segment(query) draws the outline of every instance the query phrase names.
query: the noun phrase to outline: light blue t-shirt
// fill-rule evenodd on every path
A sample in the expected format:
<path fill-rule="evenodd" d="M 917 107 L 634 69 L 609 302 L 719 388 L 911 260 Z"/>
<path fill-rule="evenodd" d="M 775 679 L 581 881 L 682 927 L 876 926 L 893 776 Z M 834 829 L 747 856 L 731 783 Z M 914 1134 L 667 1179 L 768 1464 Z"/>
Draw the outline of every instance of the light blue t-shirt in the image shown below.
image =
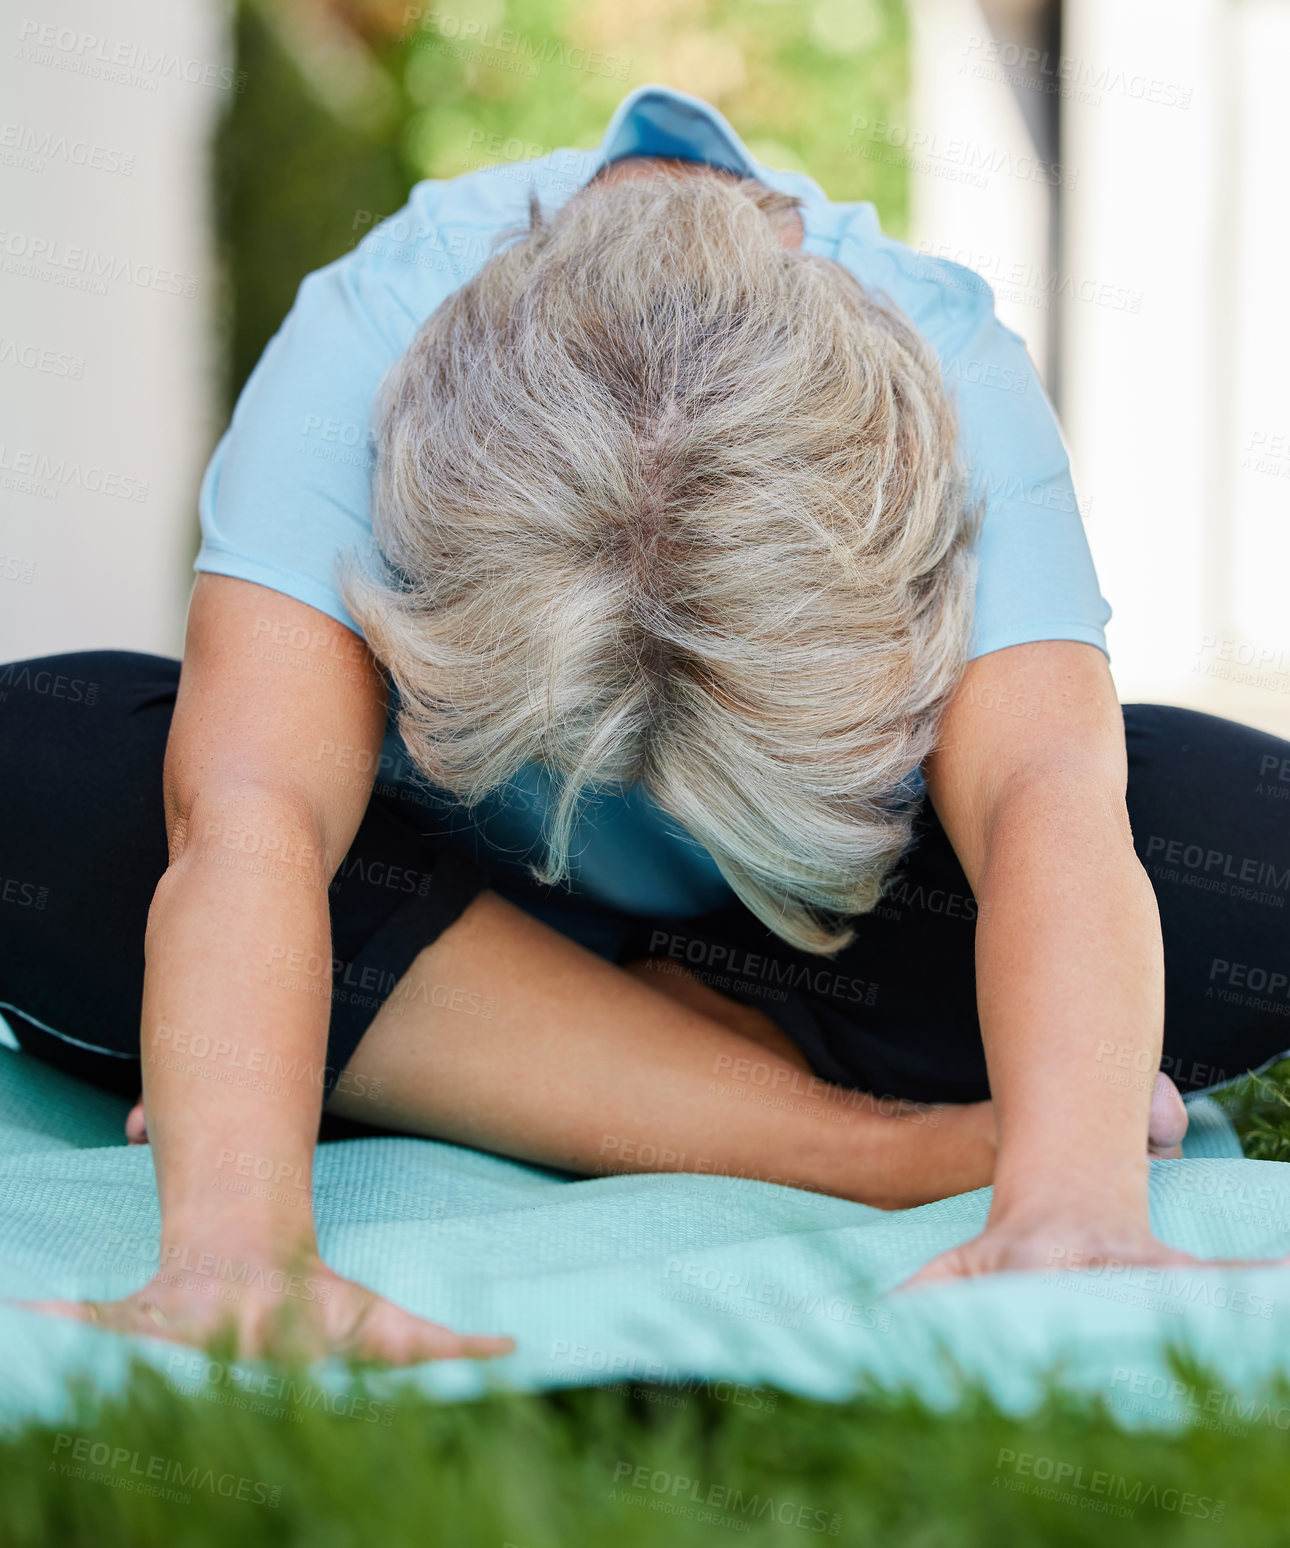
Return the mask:
<path fill-rule="evenodd" d="M 922 255 L 882 233 L 872 204 L 831 202 L 811 178 L 756 163 L 721 113 L 695 97 L 653 84 L 631 92 L 617 108 L 597 151 L 558 150 L 539 160 L 501 165 L 415 186 L 405 209 L 374 226 L 351 253 L 304 279 L 293 308 L 254 369 L 207 471 L 199 498 L 203 540 L 194 568 L 259 583 L 309 604 L 361 634 L 340 598 L 335 564 L 343 549 L 370 547 L 369 485 L 374 462 L 369 414 L 380 382 L 430 314 L 484 263 L 499 232 L 526 225 L 529 190 L 556 209 L 606 163 L 629 154 L 707 161 L 803 199 L 804 249 L 842 263 L 869 292 L 899 306 L 935 350 L 958 415 L 964 460 L 984 506 L 971 652 L 974 657 L 1015 644 L 1051 639 L 1084 641 L 1106 651 L 1104 628 L 1111 610 L 1101 596 L 1055 417 L 1020 338 L 996 320 L 990 286 L 962 265 Z M 573 892 L 629 912 L 684 917 L 721 905 L 731 894 L 710 856 L 637 789 L 606 791 L 591 803 L 574 842 Z M 549 791 L 543 771 L 533 767 L 468 816 L 447 800 L 429 801 L 405 751 L 388 737 L 378 781 L 397 791 L 421 826 L 465 831 L 491 860 L 520 867 L 537 855 Z"/>

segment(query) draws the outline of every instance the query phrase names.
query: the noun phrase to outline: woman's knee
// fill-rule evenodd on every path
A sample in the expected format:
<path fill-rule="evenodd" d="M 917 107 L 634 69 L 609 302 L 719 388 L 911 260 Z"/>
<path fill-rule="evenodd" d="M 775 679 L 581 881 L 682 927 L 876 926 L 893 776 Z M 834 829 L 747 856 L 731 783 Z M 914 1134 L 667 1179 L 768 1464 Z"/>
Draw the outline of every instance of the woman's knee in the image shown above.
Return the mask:
<path fill-rule="evenodd" d="M 178 662 L 131 652 L 96 651 L 38 658 L 0 665 L 0 874 L 35 878 L 46 901 L 49 929 L 87 926 L 97 918 L 96 938 L 119 916 L 141 919 L 166 860 L 162 782 L 165 746 L 178 676 Z"/>
<path fill-rule="evenodd" d="M 178 676 L 178 662 L 135 653 L 97 650 L 0 665 L 0 890 L 12 893 L 11 907 L 0 897 L 0 997 L 47 1038 L 59 1060 L 81 1043 L 125 1055 L 136 1054 L 147 912 L 167 859 L 162 784 L 165 746 Z"/>
<path fill-rule="evenodd" d="M 0 666 L 0 850 L 39 842 L 43 855 L 57 852 L 73 832 L 78 846 L 117 848 L 133 845 L 141 831 L 152 837 L 162 812 L 161 780 L 166 741 L 178 683 L 179 663 L 166 658 L 125 651 L 87 651 L 17 661 Z"/>

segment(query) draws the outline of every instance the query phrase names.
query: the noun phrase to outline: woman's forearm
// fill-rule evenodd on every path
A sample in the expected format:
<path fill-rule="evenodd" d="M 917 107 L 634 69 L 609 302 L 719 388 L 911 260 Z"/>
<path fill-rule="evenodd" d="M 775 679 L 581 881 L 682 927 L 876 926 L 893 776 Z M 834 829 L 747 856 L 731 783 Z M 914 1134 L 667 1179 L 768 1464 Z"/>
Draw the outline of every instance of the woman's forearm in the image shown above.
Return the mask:
<path fill-rule="evenodd" d="M 250 1252 L 271 1248 L 287 1253 L 313 1244 L 311 1168 L 320 1110 L 331 989 L 327 870 L 309 820 L 293 802 L 271 793 L 234 790 L 200 798 L 190 816 L 183 847 L 158 886 L 148 922 L 141 1036 L 145 1095 L 163 1219 L 163 1257 L 236 1239 Z"/>
<path fill-rule="evenodd" d="M 995 1214 L 1051 1208 L 1056 1198 L 1075 1210 L 1145 1215 L 1147 1167 L 1145 1145 L 1154 1075 L 1160 1064 L 1163 1022 L 1163 956 L 1158 913 L 1149 881 L 1137 859 L 1123 810 L 1097 787 L 1075 777 L 1041 780 L 1008 802 L 992 836 L 989 862 L 981 879 L 977 953 L 979 1010 L 1001 1140 L 995 1183 Z"/>

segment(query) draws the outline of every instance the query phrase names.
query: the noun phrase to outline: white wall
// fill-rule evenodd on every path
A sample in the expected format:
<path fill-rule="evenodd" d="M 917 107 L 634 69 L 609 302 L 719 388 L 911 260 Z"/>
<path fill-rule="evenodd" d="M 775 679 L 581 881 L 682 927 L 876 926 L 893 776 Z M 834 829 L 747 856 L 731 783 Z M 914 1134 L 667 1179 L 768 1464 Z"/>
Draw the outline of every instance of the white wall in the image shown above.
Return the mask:
<path fill-rule="evenodd" d="M 1097 494 L 1090 535 L 1107 591 L 1120 612 L 1111 639 L 1122 696 L 1172 700 L 1230 715 L 1290 735 L 1290 616 L 1283 582 L 1290 566 L 1290 390 L 1283 365 L 1290 350 L 1290 302 L 1284 281 L 1290 229 L 1290 9 L 1276 0 L 1185 0 L 1124 6 L 1113 0 L 1070 0 L 1070 52 L 1163 80 L 1191 93 L 1185 109 L 1143 103 L 1120 91 L 1065 103 L 1067 140 L 1094 171 L 1070 222 L 1071 262 L 1127 277 L 1144 293 L 1140 317 L 1085 316 L 1071 327 L 1063 365 L 1068 429 L 1080 474 Z"/>
<path fill-rule="evenodd" d="M 1229 302 L 1223 315 L 1230 330 L 1231 380 L 1215 380 L 1216 472 L 1210 525 L 1226 556 L 1214 601 L 1215 633 L 1198 657 L 1203 682 L 1223 711 L 1290 735 L 1290 444 L 1290 287 L 1287 283 L 1290 250 L 1290 8 L 1278 0 L 1254 0 L 1235 8 L 1236 33 L 1228 54 L 1234 154 L 1232 240 L 1221 245 Z"/>
<path fill-rule="evenodd" d="M 112 7 L 64 0 L 55 8 L 30 3 L 11 7 L 0 27 L 0 469 L 0 659 L 89 647 L 114 646 L 178 654 L 190 577 L 197 484 L 215 432 L 212 345 L 217 279 L 210 249 L 207 144 L 213 119 L 235 88 L 224 15 L 217 0 L 114 0 Z"/>
<path fill-rule="evenodd" d="M 1064 317 L 1063 404 L 1077 476 L 1094 499 L 1089 531 L 1104 590 L 1117 612 L 1108 634 L 1121 697 L 1196 700 L 1202 686 L 1191 670 L 1203 636 L 1216 628 L 1231 544 L 1217 520 L 1227 498 L 1233 349 L 1234 217 L 1239 198 L 1229 85 L 1234 9 L 1222 0 L 1174 0 L 1124 6 L 1115 0 L 1075 0 L 1069 7 L 1064 52 L 1079 65 L 1062 108 L 1068 153 L 1086 172 L 1070 199 L 1065 261 L 1072 269 L 1133 293 L 1138 310 L 1068 305 Z"/>
<path fill-rule="evenodd" d="M 999 317 L 1023 337 L 1042 375 L 1047 365 L 1050 299 L 1044 287 L 1053 177 L 1061 178 L 1064 169 L 1038 157 L 1016 99 L 1006 79 L 1007 65 L 994 55 L 989 28 L 975 0 L 909 0 L 912 47 L 911 134 L 919 137 L 906 156 L 910 179 L 911 243 L 917 248 L 961 262 L 981 273 L 995 290 Z"/>
<path fill-rule="evenodd" d="M 1061 57 L 1028 62 L 992 44 L 975 0 L 911 0 L 915 42 L 913 124 L 933 135 L 994 145 L 1000 165 L 1009 166 L 1026 131 L 1013 89 L 1055 95 L 1062 114 L 1061 186 L 1063 243 L 1053 262 L 1045 255 L 1044 187 L 1006 173 L 977 189 L 932 164 L 913 165 L 913 242 L 983 255 L 978 266 L 999 293 L 999 311 L 1053 380 L 1101 585 L 1116 612 L 1108 633 L 1120 698 L 1177 702 L 1228 714 L 1290 736 L 1290 372 L 1290 290 L 1285 279 L 1290 227 L 1290 5 L 1271 0 L 1067 0 Z M 1032 267 L 1049 276 L 1059 309 L 1060 359 L 1045 361 L 1047 310 L 1037 302 L 1042 285 L 1009 282 Z"/>

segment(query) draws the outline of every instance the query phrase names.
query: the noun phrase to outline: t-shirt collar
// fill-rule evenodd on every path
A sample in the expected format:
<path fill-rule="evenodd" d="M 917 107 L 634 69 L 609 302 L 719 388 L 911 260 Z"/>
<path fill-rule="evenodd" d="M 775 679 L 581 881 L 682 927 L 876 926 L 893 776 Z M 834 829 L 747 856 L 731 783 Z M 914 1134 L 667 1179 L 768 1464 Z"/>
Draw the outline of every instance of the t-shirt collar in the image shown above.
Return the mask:
<path fill-rule="evenodd" d="M 660 84 L 647 84 L 633 90 L 616 108 L 595 157 L 595 171 L 612 161 L 632 155 L 655 156 L 698 161 L 744 176 L 756 176 L 756 163 L 733 128 L 715 108 L 697 97 Z"/>

